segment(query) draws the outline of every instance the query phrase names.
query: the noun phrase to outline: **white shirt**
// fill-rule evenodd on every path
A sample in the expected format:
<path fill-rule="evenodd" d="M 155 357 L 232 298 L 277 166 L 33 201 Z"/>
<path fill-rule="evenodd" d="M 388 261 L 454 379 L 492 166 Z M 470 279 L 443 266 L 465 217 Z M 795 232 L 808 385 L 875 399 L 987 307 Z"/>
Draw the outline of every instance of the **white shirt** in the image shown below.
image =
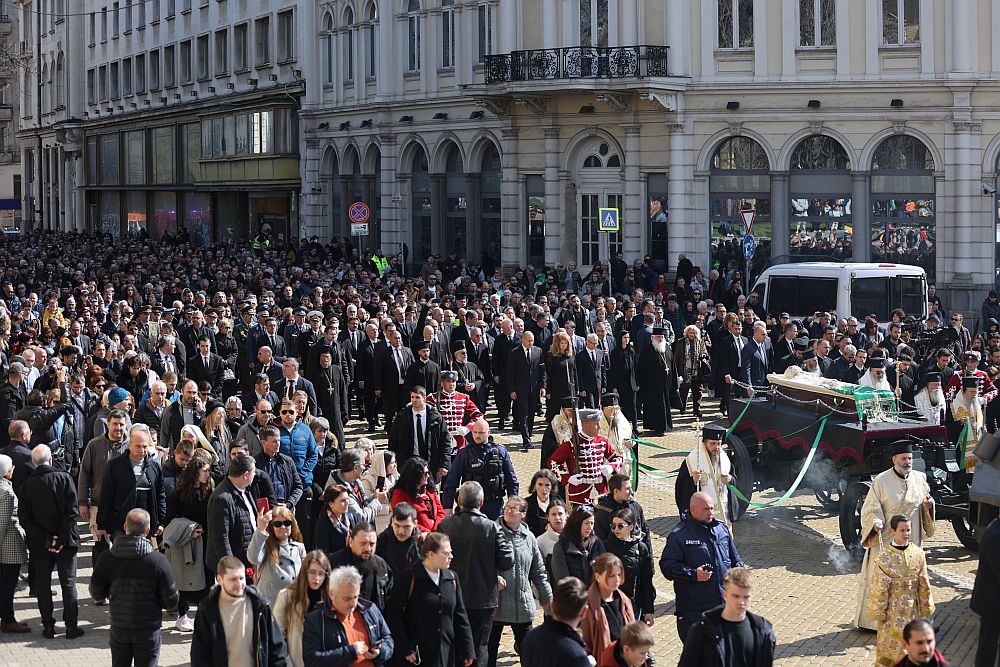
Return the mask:
<path fill-rule="evenodd" d="M 411 410 L 412 414 L 414 438 L 414 447 L 418 448 L 419 443 L 417 425 L 418 427 L 417 417 L 420 416 L 420 429 L 425 433 L 425 445 L 426 445 L 427 411 L 425 407 L 422 411 L 413 411 Z M 417 448 L 418 456 L 420 453 Z"/>

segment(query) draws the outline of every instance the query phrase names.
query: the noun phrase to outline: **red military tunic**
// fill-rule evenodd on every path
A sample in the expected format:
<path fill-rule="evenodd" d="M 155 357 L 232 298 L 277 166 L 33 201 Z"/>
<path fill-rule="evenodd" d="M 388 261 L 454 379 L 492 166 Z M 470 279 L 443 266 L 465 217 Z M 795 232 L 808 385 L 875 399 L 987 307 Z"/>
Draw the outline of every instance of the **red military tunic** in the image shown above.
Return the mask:
<path fill-rule="evenodd" d="M 444 421 L 447 429 L 454 439 L 456 445 L 455 452 L 463 448 L 465 444 L 465 438 L 474 423 L 484 416 L 468 395 L 457 391 L 451 394 L 441 391 L 428 395 L 428 402 L 436 406 Z M 440 403 L 437 402 L 440 396 Z"/>
<path fill-rule="evenodd" d="M 560 479 L 561 484 L 565 486 L 568 500 L 573 503 L 584 504 L 594 501 L 596 497 L 607 493 L 606 478 L 620 471 L 622 466 L 622 458 L 616 452 L 606 437 L 598 435 L 590 439 L 584 434 L 580 432 L 580 460 L 576 462 L 573 444 L 570 440 L 564 441 L 549 458 L 548 466 Z M 569 479 L 578 473 L 583 479 L 581 483 L 571 483 Z"/>
<path fill-rule="evenodd" d="M 984 404 L 987 404 L 997 396 L 998 390 L 986 372 L 977 369 L 974 374 L 978 381 L 979 389 L 978 396 L 984 399 Z M 962 377 L 973 375 L 964 370 L 963 371 L 954 373 L 948 381 L 943 390 L 947 400 L 950 402 L 958 393 L 962 391 Z"/>

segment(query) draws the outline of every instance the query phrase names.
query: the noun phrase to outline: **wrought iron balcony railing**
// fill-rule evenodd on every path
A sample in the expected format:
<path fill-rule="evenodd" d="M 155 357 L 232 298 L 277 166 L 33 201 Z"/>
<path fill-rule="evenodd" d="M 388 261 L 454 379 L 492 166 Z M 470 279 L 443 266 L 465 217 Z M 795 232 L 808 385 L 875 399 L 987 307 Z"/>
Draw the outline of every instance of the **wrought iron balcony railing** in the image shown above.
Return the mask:
<path fill-rule="evenodd" d="M 584 46 L 515 51 L 504 54 L 486 56 L 486 84 L 496 84 L 525 81 L 594 78 L 639 78 L 668 76 L 668 46 L 637 45 L 633 46 L 603 47 Z"/>

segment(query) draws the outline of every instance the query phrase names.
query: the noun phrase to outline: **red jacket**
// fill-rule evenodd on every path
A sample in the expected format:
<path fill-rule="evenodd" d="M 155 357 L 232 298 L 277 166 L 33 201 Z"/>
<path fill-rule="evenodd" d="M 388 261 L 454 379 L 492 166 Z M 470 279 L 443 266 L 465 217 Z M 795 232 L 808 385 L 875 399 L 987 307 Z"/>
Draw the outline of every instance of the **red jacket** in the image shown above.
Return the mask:
<path fill-rule="evenodd" d="M 408 503 L 416 509 L 417 513 L 416 525 L 421 532 L 427 533 L 435 531 L 445 516 L 445 512 L 440 500 L 439 494 L 435 491 L 430 491 L 416 498 L 401 487 L 397 486 L 393 489 L 390 499 L 391 508 L 402 502 Z"/>

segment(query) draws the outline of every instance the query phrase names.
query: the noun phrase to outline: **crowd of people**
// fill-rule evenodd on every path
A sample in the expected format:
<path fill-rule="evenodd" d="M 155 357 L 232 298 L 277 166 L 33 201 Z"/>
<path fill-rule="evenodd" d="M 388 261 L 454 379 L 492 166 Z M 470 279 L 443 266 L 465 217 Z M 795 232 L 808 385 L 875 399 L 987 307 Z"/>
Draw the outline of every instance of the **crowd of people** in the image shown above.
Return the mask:
<path fill-rule="evenodd" d="M 727 412 L 730 398 L 789 367 L 894 390 L 902 403 L 932 422 L 988 424 L 1000 362 L 1000 323 L 973 337 L 953 314 L 950 343 L 921 359 L 915 339 L 944 315 L 934 293 L 927 322 L 910 322 L 900 310 L 888 327 L 820 311 L 803 321 L 764 312 L 758 294 L 743 295 L 739 270 L 704 272 L 682 256 L 670 284 L 649 257 L 628 266 L 620 254 L 582 276 L 574 269 L 508 271 L 431 256 L 412 276 L 378 250 L 360 253 L 345 240 L 325 245 L 313 239 L 277 247 L 196 246 L 180 239 L 163 243 L 42 233 L 3 239 L 0 289 L 0 572 L 0 632 L 30 633 L 14 616 L 13 597 L 23 569 L 38 603 L 44 638 L 82 636 L 75 590 L 76 561 L 89 533 L 95 570 L 89 588 L 98 605 L 109 604 L 113 664 L 156 664 L 164 610 L 191 639 L 192 665 L 298 665 L 399 664 L 494 667 L 507 625 L 525 667 L 552 663 L 632 667 L 651 663 L 654 598 L 652 541 L 637 491 L 638 434 L 663 435 L 688 408 L 701 419 L 703 399 L 713 395 Z M 681 517 L 658 561 L 661 573 L 674 583 L 682 665 L 770 665 L 776 642 L 769 621 L 748 611 L 755 582 L 732 540 L 726 485 L 730 480 L 719 428 L 708 426 L 697 457 L 682 465 L 677 501 Z M 539 450 L 539 468 L 523 489 L 506 447 L 493 440 L 497 432 L 515 436 L 524 451 Z M 918 665 L 916 637 L 927 646 L 927 623 L 904 633 L 892 651 Z M 54 570 L 61 585 L 64 629 L 57 629 L 51 587 Z M 351 421 L 388 444 L 344 437 Z M 538 606 L 546 609 L 544 624 L 531 628 Z"/>

